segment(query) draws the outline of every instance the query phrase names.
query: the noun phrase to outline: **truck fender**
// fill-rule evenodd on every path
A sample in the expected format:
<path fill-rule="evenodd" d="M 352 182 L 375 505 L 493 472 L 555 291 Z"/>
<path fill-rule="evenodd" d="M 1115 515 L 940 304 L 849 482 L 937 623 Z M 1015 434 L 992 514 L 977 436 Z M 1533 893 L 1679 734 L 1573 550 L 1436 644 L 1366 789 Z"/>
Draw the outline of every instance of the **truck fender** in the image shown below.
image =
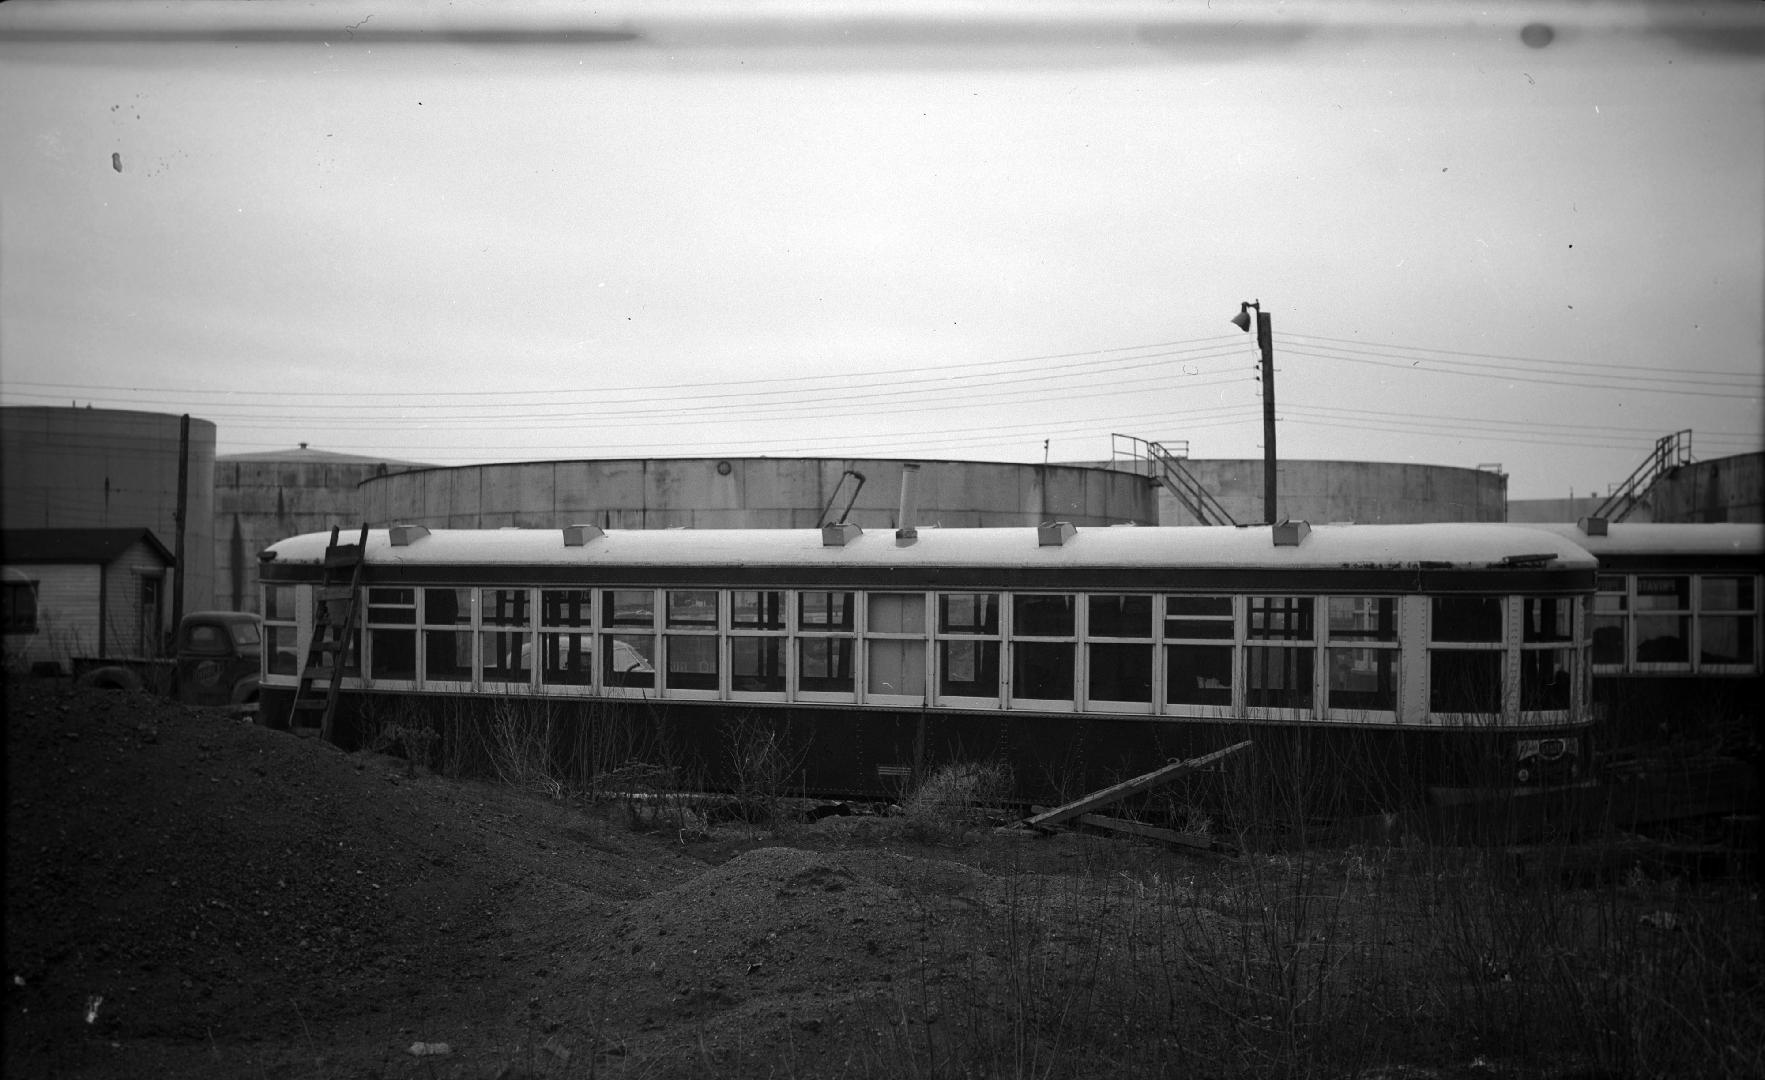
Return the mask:
<path fill-rule="evenodd" d="M 136 691 L 144 689 L 144 684 L 139 674 L 129 668 L 120 666 L 103 666 L 84 673 L 75 681 L 79 688 Z"/>

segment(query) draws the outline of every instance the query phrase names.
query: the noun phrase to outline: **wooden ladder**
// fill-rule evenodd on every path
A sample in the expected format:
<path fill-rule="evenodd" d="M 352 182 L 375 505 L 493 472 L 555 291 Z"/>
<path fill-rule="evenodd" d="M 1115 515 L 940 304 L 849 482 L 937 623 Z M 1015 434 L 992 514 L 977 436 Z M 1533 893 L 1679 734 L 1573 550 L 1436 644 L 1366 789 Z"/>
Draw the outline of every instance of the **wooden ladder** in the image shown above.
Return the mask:
<path fill-rule="evenodd" d="M 324 558 L 322 582 L 317 595 L 314 632 L 291 710 L 290 725 L 296 734 L 311 735 L 315 728 L 321 740 L 332 741 L 333 721 L 344 666 L 343 662 L 354 628 L 368 529 L 364 522 L 356 545 L 339 545 L 339 529 L 334 526 Z M 317 714 L 317 723 L 308 725 L 302 717 Z"/>

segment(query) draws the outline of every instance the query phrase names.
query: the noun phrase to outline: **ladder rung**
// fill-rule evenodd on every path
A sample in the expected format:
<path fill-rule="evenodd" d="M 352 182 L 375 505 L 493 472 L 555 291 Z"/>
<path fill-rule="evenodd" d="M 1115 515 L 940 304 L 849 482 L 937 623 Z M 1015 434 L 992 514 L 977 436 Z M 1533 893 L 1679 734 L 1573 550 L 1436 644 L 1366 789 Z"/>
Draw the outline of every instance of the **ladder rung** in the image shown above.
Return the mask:
<path fill-rule="evenodd" d="M 312 650 L 317 653 L 334 653 L 340 650 L 341 643 L 334 640 L 325 640 L 313 643 Z"/>
<path fill-rule="evenodd" d="M 334 668 L 313 666 L 307 669 L 304 677 L 315 683 L 327 684 L 333 679 Z"/>
<path fill-rule="evenodd" d="M 303 697 L 294 704 L 294 710 L 298 712 L 305 711 L 323 711 L 326 707 L 325 698 Z"/>
<path fill-rule="evenodd" d="M 362 558 L 361 548 L 357 545 L 340 545 L 326 550 L 323 566 L 327 568 L 353 567 L 361 562 Z"/>
<path fill-rule="evenodd" d="M 321 587 L 318 594 L 320 600 L 326 602 L 347 601 L 353 599 L 355 592 L 353 588 L 347 585 Z"/>

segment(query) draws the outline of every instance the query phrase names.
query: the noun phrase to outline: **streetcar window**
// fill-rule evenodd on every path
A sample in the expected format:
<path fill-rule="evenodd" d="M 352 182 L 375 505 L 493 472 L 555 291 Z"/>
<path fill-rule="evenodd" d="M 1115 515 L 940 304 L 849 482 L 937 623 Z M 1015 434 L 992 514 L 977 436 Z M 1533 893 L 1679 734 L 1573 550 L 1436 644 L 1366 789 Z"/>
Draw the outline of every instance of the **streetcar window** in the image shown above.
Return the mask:
<path fill-rule="evenodd" d="M 1190 596 L 1172 595 L 1165 598 L 1165 638 L 1170 639 L 1207 639 L 1232 640 L 1235 636 L 1233 598 L 1229 596 Z"/>
<path fill-rule="evenodd" d="M 540 593 L 541 649 L 542 653 L 541 678 L 546 685 L 587 686 L 592 683 L 592 637 L 586 633 L 546 633 L 543 629 L 552 627 L 583 631 L 593 625 L 593 591 L 588 589 L 547 589 Z"/>
<path fill-rule="evenodd" d="M 799 640 L 799 690 L 817 692 L 849 693 L 854 690 L 853 638 L 805 637 Z"/>
<path fill-rule="evenodd" d="M 872 593 L 867 596 L 866 628 L 867 632 L 867 693 L 879 695 L 897 695 L 923 699 L 927 680 L 925 635 L 926 615 L 925 595 L 916 593 Z"/>
<path fill-rule="evenodd" d="M 297 616 L 295 587 L 286 585 L 266 585 L 263 590 L 264 616 L 265 621 L 293 622 Z"/>
<path fill-rule="evenodd" d="M 547 627 L 585 628 L 592 625 L 593 594 L 591 589 L 564 589 L 560 590 L 543 590 L 541 594 L 541 625 Z"/>
<path fill-rule="evenodd" d="M 1076 661 L 1076 598 L 1070 594 L 1019 594 L 1012 598 L 1012 626 L 1014 641 L 1012 647 L 1012 694 L 1014 698 L 1070 702 L 1074 696 Z"/>
<path fill-rule="evenodd" d="M 1755 661 L 1755 597 L 1754 578 L 1750 577 L 1702 577 L 1699 583 L 1699 611 L 1698 626 L 1700 663 L 1715 666 L 1752 666 Z"/>
<path fill-rule="evenodd" d="M 1136 594 L 1101 594 L 1089 596 L 1087 604 L 1087 662 L 1088 672 L 1087 693 L 1090 700 L 1097 701 L 1148 704 L 1152 701 L 1153 647 L 1151 643 L 1153 622 L 1151 596 Z M 1141 639 L 1133 642 L 1099 641 L 1103 638 Z"/>
<path fill-rule="evenodd" d="M 653 627 L 655 622 L 654 597 L 650 590 L 605 590 L 603 594 L 603 606 L 604 618 L 607 625 Z"/>
<path fill-rule="evenodd" d="M 1248 620 L 1247 637 L 1256 640 L 1312 640 L 1314 636 L 1313 620 L 1314 610 L 1313 600 L 1308 597 L 1270 596 L 1253 596 L 1248 598 Z"/>
<path fill-rule="evenodd" d="M 1436 650 L 1430 650 L 1429 708 L 1433 713 L 1465 713 L 1498 714 L 1502 712 L 1503 689 L 1502 668 L 1505 653 L 1499 650 Z"/>
<path fill-rule="evenodd" d="M 1328 699 L 1330 708 L 1387 711 L 1395 711 L 1397 681 L 1400 659 L 1399 650 L 1367 647 L 1331 647 L 1328 651 Z"/>
<path fill-rule="evenodd" d="M 605 685 L 612 687 L 639 688 L 653 688 L 655 684 L 655 638 L 651 635 L 629 634 L 610 634 L 602 637 L 602 661 Z"/>
<path fill-rule="evenodd" d="M 779 637 L 736 636 L 731 638 L 731 670 L 732 690 L 739 692 L 771 693 L 782 692 L 785 688 L 785 640 Z"/>
<path fill-rule="evenodd" d="M 950 634 L 997 634 L 999 630 L 999 599 L 996 593 L 945 593 L 938 596 L 939 632 Z"/>
<path fill-rule="evenodd" d="M 718 638 L 712 635 L 671 635 L 666 636 L 666 685 L 668 689 L 703 690 L 717 690 L 719 681 L 718 662 Z"/>
<path fill-rule="evenodd" d="M 1150 638 L 1152 634 L 1152 596 L 1131 594 L 1125 595 L 1101 594 L 1088 597 L 1088 633 L 1090 637 L 1135 638 Z"/>
<path fill-rule="evenodd" d="M 1504 640 L 1503 609 L 1502 598 L 1490 596 L 1437 596 L 1431 598 L 1431 627 L 1430 640 L 1435 642 L 1498 643 Z"/>
<path fill-rule="evenodd" d="M 472 637 L 470 629 L 455 629 L 471 623 L 471 590 L 463 588 L 425 588 L 423 592 L 422 617 L 425 667 L 424 679 L 435 681 L 469 681 L 472 676 Z"/>
<path fill-rule="evenodd" d="M 1626 628 L 1628 604 L 1627 578 L 1621 576 L 1603 576 L 1598 579 L 1600 592 L 1595 594 L 1591 624 L 1591 660 L 1596 665 L 1622 665 L 1626 658 Z"/>
<path fill-rule="evenodd" d="M 1397 640 L 1396 613 L 1396 599 L 1389 597 L 1356 597 L 1334 596 L 1327 599 L 1327 627 L 1329 639 L 1333 641 L 1371 641 L 1392 642 Z"/>
<path fill-rule="evenodd" d="M 823 592 L 816 591 L 799 593 L 799 627 L 835 630 L 852 630 L 854 626 L 854 594 L 849 592 Z"/>
<path fill-rule="evenodd" d="M 1397 600 L 1392 597 L 1333 596 L 1326 599 L 1326 634 L 1331 644 L 1326 653 L 1328 708 L 1339 710 L 1395 711 L 1400 655 L 1397 645 Z"/>
<path fill-rule="evenodd" d="M 1246 649 L 1247 672 L 1246 703 L 1253 708 L 1311 709 L 1313 703 L 1315 651 L 1312 647 L 1266 646 Z"/>
<path fill-rule="evenodd" d="M 481 630 L 479 641 L 480 653 L 480 676 L 487 681 L 517 683 L 529 682 L 531 678 L 531 642 L 528 631 L 531 624 L 531 593 L 525 589 L 480 589 L 479 594 Z"/>
<path fill-rule="evenodd" d="M 368 642 L 370 651 L 369 672 L 373 678 L 391 680 L 416 680 L 416 590 L 409 588 L 374 587 L 367 590 L 367 612 Z"/>
<path fill-rule="evenodd" d="M 1230 706 L 1232 697 L 1233 646 L 1228 645 L 1206 645 L 1172 644 L 1166 646 L 1167 668 L 1166 702 L 1177 704 Z"/>
<path fill-rule="evenodd" d="M 776 591 L 736 590 L 731 593 L 731 625 L 736 628 L 767 630 L 785 630 L 784 592 Z"/>
<path fill-rule="evenodd" d="M 547 685 L 588 686 L 592 680 L 592 638 L 586 634 L 542 634 L 542 681 Z"/>
<path fill-rule="evenodd" d="M 997 698 L 999 684 L 999 642 L 987 640 L 958 639 L 939 640 L 939 690 L 942 695 Z"/>
<path fill-rule="evenodd" d="M 735 590 L 730 594 L 732 635 L 730 641 L 731 688 L 734 692 L 780 694 L 786 689 L 786 643 L 783 633 L 786 627 L 785 592 L 770 590 Z"/>
<path fill-rule="evenodd" d="M 667 624 L 670 628 L 683 627 L 704 627 L 715 628 L 718 624 L 718 593 L 711 590 L 669 590 L 667 594 Z"/>
<path fill-rule="evenodd" d="M 1525 597 L 1522 606 L 1522 641 L 1526 643 L 1565 642 L 1572 640 L 1574 600 L 1566 597 Z"/>
<path fill-rule="evenodd" d="M 1021 594 L 1013 597 L 1013 635 L 1027 637 L 1070 637 L 1075 633 L 1076 619 L 1075 597 L 1069 594 L 1044 595 L 1040 594 Z"/>
<path fill-rule="evenodd" d="M 1567 649 L 1538 649 L 1521 651 L 1521 699 L 1520 706 L 1522 710 L 1564 710 L 1569 708 L 1570 696 L 1572 651 Z"/>
<path fill-rule="evenodd" d="M 1662 577 L 1640 576 L 1636 580 L 1634 603 L 1634 661 L 1643 664 L 1687 664 L 1690 659 L 1690 578 L 1683 576 Z"/>

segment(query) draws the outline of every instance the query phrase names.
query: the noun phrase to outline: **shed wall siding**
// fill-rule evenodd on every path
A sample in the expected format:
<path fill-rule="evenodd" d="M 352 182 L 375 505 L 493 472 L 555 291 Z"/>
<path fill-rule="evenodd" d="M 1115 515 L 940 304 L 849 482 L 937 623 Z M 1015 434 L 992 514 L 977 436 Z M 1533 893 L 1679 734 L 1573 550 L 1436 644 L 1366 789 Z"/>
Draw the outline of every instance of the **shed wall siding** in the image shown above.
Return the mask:
<path fill-rule="evenodd" d="M 29 565 L 9 568 L 37 583 L 37 631 L 33 634 L 6 635 L 5 644 L 8 663 L 27 666 L 39 662 L 54 661 L 64 665 L 74 655 L 94 655 L 97 647 L 99 616 L 99 567 L 90 565 Z"/>

